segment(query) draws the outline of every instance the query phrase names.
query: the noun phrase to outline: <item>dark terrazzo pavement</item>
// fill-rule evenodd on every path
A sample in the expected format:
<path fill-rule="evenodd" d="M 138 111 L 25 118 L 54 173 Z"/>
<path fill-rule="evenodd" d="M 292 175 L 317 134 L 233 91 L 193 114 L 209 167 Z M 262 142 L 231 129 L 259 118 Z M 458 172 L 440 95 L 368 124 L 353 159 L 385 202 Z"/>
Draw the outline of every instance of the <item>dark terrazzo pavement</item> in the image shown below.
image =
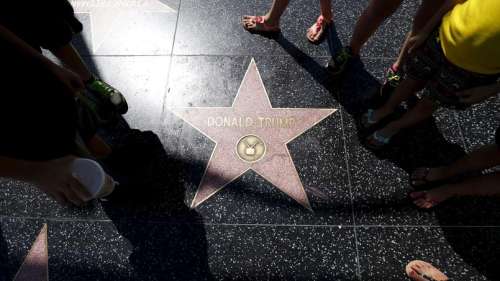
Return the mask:
<path fill-rule="evenodd" d="M 392 150 L 383 154 L 370 152 L 360 144 L 355 123 L 358 114 L 371 105 L 371 98 L 411 24 L 411 18 L 419 3 L 406 0 L 393 17 L 384 23 L 362 52 L 362 61 L 349 66 L 342 82 L 332 83 L 322 67 L 329 60 L 328 42 L 315 46 L 305 41 L 305 32 L 317 15 L 318 3 L 312 0 L 292 1 L 282 20 L 284 34 L 276 40 L 246 33 L 238 22 L 243 14 L 263 13 L 270 5 L 270 0 L 239 1 L 161 0 L 177 11 L 173 13 L 139 13 L 119 24 L 97 50 L 91 48 L 90 14 L 78 14 L 87 31 L 74 41 L 93 70 L 125 93 L 131 109 L 119 127 L 102 130 L 115 147 L 116 155 L 105 163 L 106 167 L 124 185 L 106 202 L 93 202 L 83 209 L 61 207 L 29 184 L 0 180 L 0 281 L 11 280 L 43 224 L 48 223 L 50 280 L 404 280 L 404 265 L 412 259 L 427 260 L 440 267 L 455 280 L 500 280 L 499 263 L 500 200 L 492 199 L 453 200 L 432 211 L 422 212 L 413 207 L 408 199 L 408 172 L 422 165 L 441 165 L 449 162 L 475 147 L 492 141 L 494 130 L 500 122 L 498 99 L 461 112 L 441 110 L 434 119 L 400 136 Z M 214 145 L 203 135 L 170 113 L 168 108 L 179 106 L 230 106 L 252 57 L 256 62 L 273 107 L 338 108 L 338 111 L 288 145 L 297 170 L 309 196 L 314 212 L 304 209 L 255 173 L 248 172 L 195 210 L 188 209 Z M 356 19 L 368 1 L 333 0 L 333 7 L 340 39 L 347 44 Z M 129 127 L 154 133 L 130 132 Z"/>

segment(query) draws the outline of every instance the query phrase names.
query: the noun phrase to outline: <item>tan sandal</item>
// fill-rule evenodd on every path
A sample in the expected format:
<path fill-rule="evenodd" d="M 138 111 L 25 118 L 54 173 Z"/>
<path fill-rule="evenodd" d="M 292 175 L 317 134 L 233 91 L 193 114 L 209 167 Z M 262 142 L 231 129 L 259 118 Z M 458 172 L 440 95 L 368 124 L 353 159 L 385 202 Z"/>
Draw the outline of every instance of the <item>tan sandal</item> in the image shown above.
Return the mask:
<path fill-rule="evenodd" d="M 313 44 L 317 44 L 321 43 L 324 39 L 326 34 L 327 26 L 334 22 L 332 21 L 334 20 L 326 21 L 322 14 L 317 19 L 315 23 L 308 29 L 306 36 L 309 42 Z M 317 35 L 317 39 L 312 39 L 316 37 Z"/>
<path fill-rule="evenodd" d="M 248 31 L 252 33 L 269 34 L 277 34 L 281 31 L 279 26 L 273 26 L 266 23 L 263 16 L 243 16 L 242 20 L 242 24 L 244 28 Z M 250 20 L 254 25 L 255 26 L 248 26 L 245 21 L 246 20 Z"/>
<path fill-rule="evenodd" d="M 406 273 L 409 278 L 415 281 L 452 281 L 445 274 L 432 265 L 426 262 L 418 260 L 414 260 L 407 264 L 406 269 Z"/>

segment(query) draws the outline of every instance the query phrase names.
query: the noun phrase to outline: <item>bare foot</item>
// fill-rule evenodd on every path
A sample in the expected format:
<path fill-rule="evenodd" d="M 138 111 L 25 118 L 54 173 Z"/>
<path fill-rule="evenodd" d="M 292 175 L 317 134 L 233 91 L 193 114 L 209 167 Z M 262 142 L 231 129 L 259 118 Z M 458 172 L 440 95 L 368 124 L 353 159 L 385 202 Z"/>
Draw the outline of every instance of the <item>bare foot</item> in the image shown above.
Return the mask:
<path fill-rule="evenodd" d="M 418 260 L 416 260 L 409 263 L 406 267 L 406 273 L 412 280 L 419 281 L 446 281 L 450 279 L 446 275 L 430 264 L 426 262 Z"/>
<path fill-rule="evenodd" d="M 328 20 L 322 15 L 320 15 L 316 21 L 307 31 L 306 37 L 311 43 L 316 44 L 320 42 L 324 37 L 328 25 L 332 23 L 332 19 Z"/>
<path fill-rule="evenodd" d="M 279 23 L 270 23 L 268 19 L 264 16 L 251 16 L 245 15 L 242 19 L 242 24 L 245 29 L 250 32 L 261 33 L 275 33 L 280 32 L 280 30 Z"/>
<path fill-rule="evenodd" d="M 440 181 L 449 178 L 450 176 L 447 171 L 446 167 L 437 167 L 435 168 L 419 168 L 417 169 L 412 173 L 410 177 L 412 186 L 416 187 L 419 186 L 425 185 L 433 182 Z"/>
<path fill-rule="evenodd" d="M 425 209 L 429 209 L 450 198 L 451 196 L 448 190 L 448 186 L 441 187 L 426 191 L 421 191 L 409 193 L 412 200 L 413 198 L 413 203 L 419 207 Z"/>

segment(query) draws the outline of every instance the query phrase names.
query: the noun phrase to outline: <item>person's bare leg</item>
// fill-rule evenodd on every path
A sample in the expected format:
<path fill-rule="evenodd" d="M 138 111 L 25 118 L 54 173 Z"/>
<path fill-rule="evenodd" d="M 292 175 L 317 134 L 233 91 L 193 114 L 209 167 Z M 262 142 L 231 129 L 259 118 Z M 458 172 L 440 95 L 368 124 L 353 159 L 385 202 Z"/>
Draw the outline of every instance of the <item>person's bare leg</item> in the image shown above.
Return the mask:
<path fill-rule="evenodd" d="M 401 4 L 402 0 L 371 0 L 368 6 L 364 10 L 358 19 L 355 26 L 353 33 L 351 37 L 350 45 L 353 55 L 359 55 L 360 51 L 363 46 L 385 20 L 394 13 Z"/>
<path fill-rule="evenodd" d="M 483 146 L 475 150 L 448 166 L 445 166 L 433 168 L 427 171 L 424 169 L 417 169 L 413 176 L 417 182 L 424 181 L 435 181 L 454 177 L 455 176 L 469 172 L 479 171 L 500 165 L 500 148 L 495 144 Z"/>
<path fill-rule="evenodd" d="M 432 190 L 411 193 L 410 195 L 414 200 L 414 204 L 421 208 L 427 209 L 431 208 L 444 201 L 452 197 L 459 196 L 489 196 L 500 195 L 500 172 L 496 172 L 490 174 L 482 175 L 478 177 L 468 179 L 460 183 L 446 185 Z"/>
<path fill-rule="evenodd" d="M 401 129 L 408 128 L 430 117 L 434 113 L 435 109 L 433 102 L 425 98 L 420 101 L 411 109 L 407 112 L 399 119 L 388 124 L 382 129 L 378 131 L 381 135 L 387 137 L 391 137 L 400 131 Z"/>
<path fill-rule="evenodd" d="M 81 57 L 77 51 L 71 43 L 63 46 L 56 49 L 49 50 L 62 62 L 64 66 L 68 68 L 80 76 L 81 80 L 85 82 L 91 79 L 92 74 L 89 70 Z"/>
<path fill-rule="evenodd" d="M 272 6 L 270 10 L 263 16 L 262 15 L 264 22 L 264 26 L 257 27 L 259 23 L 255 20 L 257 16 L 251 16 L 247 15 L 243 16 L 242 23 L 245 29 L 249 30 L 264 29 L 267 27 L 276 29 L 279 28 L 280 20 L 282 15 L 286 9 L 289 3 L 289 0 L 273 0 Z"/>
<path fill-rule="evenodd" d="M 374 121 L 378 121 L 382 119 L 392 113 L 402 102 L 407 100 L 411 96 L 417 92 L 425 87 L 426 82 L 424 81 L 407 78 L 402 81 L 396 88 L 394 94 L 390 96 L 389 100 L 382 106 L 375 111 L 374 116 Z"/>
<path fill-rule="evenodd" d="M 265 16 L 264 17 L 267 24 L 279 26 L 280 19 L 282 15 L 286 9 L 289 3 L 289 0 L 273 0 L 273 3 L 271 9 L 267 12 Z"/>
<path fill-rule="evenodd" d="M 323 17 L 324 17 L 325 21 L 330 22 L 333 18 L 331 3 L 331 0 L 320 0 L 320 12 Z"/>
<path fill-rule="evenodd" d="M 423 0 L 417 11 L 412 24 L 412 31 L 408 32 L 404 42 L 401 48 L 397 59 L 393 66 L 394 69 L 398 69 L 405 61 L 408 55 L 408 50 L 407 46 L 408 40 L 411 36 L 418 34 L 423 28 L 426 24 L 429 19 L 438 11 L 445 1 L 443 0 Z"/>

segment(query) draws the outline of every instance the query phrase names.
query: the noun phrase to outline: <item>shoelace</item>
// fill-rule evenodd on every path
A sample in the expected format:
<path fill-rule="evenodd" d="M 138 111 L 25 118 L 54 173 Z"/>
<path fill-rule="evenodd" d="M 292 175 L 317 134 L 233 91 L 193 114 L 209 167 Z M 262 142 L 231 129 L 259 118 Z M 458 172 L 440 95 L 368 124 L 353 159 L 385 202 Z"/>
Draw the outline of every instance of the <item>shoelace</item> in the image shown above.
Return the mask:
<path fill-rule="evenodd" d="M 95 81 L 103 88 L 104 88 L 105 92 L 110 96 L 114 95 L 115 93 L 116 95 L 116 90 L 114 89 L 110 86 L 104 82 L 99 80 Z"/>
<path fill-rule="evenodd" d="M 398 84 L 401 79 L 402 78 L 398 75 L 396 74 L 390 77 L 388 77 L 387 81 L 392 85 L 394 86 Z"/>

